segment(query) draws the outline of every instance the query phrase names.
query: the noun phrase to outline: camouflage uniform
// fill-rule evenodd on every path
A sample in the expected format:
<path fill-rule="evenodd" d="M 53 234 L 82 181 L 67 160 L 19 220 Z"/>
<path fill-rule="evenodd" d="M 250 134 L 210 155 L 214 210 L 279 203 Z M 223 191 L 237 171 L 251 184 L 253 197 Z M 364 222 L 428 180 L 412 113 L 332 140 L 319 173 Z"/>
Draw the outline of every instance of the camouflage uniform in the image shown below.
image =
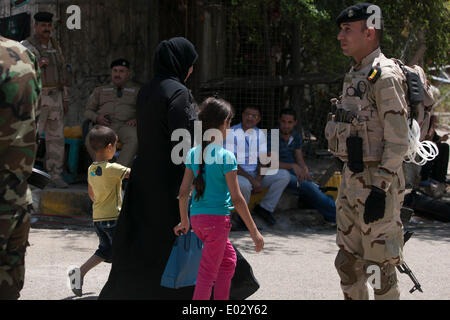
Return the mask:
<path fill-rule="evenodd" d="M 32 203 L 31 192 L 27 183 L 27 178 L 31 174 L 36 152 L 36 119 L 38 111 L 38 101 L 41 88 L 41 82 L 39 76 L 39 69 L 34 55 L 19 43 L 0 36 L 1 107 L 0 105 L 0 299 L 17 299 L 24 282 L 24 259 L 30 225 L 30 215 L 29 210 Z"/>
<path fill-rule="evenodd" d="M 353 66 L 345 76 L 341 101 L 337 105 L 338 110 L 354 115 L 343 121 L 336 118 L 337 114 L 328 122 L 325 131 L 331 152 L 345 162 L 336 205 L 337 209 L 337 244 L 340 250 L 334 262 L 341 279 L 341 285 L 345 299 L 368 299 L 367 279 L 370 275 L 365 268 L 371 265 L 378 265 L 381 269 L 381 288 L 374 290 L 375 299 L 398 299 L 400 294 L 398 287 L 395 266 L 401 264 L 403 259 L 403 227 L 400 217 L 400 210 L 405 190 L 402 163 L 408 148 L 407 102 L 405 96 L 406 89 L 405 77 L 400 68 L 391 60 L 386 58 L 378 48 L 359 63 Z M 386 192 L 384 217 L 367 225 L 363 218 L 366 200 L 371 190 L 372 185 Z M 349 136 L 360 136 L 363 142 L 363 172 L 353 173 L 348 166 L 348 153 L 346 141 Z M 367 80 L 371 70 L 378 67 L 382 75 L 373 83 Z"/>
<path fill-rule="evenodd" d="M 46 159 L 45 164 L 47 172 L 52 176 L 53 182 L 58 181 L 57 186 L 64 187 L 68 187 L 63 181 L 61 175 L 63 170 L 64 160 L 64 149 L 65 145 L 64 138 L 64 114 L 63 101 L 68 101 L 68 87 L 70 84 L 70 67 L 65 64 L 61 49 L 55 38 L 51 38 L 47 46 L 43 45 L 36 36 L 32 36 L 22 42 L 22 44 L 35 54 L 38 61 L 44 57 L 48 58 L 50 62 L 47 66 L 41 68 L 41 75 L 43 88 L 41 98 L 41 113 L 38 123 L 38 131 L 40 135 L 45 131 L 46 151 Z"/>
<path fill-rule="evenodd" d="M 139 90 L 139 86 L 131 81 L 126 82 L 121 90 L 122 94 L 118 94 L 118 88 L 113 83 L 95 88 L 88 101 L 86 106 L 85 117 L 95 123 L 98 116 L 101 115 L 109 114 L 111 118 L 111 127 L 116 133 L 122 146 L 117 162 L 130 168 L 138 147 L 136 127 L 127 126 L 126 122 L 136 118 L 136 101 Z"/>

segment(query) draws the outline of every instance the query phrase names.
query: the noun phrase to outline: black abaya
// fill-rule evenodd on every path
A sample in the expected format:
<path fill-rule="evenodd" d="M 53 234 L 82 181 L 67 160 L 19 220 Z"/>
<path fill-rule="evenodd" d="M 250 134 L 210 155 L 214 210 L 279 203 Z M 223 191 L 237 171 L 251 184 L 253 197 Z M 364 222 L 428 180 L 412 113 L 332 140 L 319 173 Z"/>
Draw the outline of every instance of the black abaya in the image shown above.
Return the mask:
<path fill-rule="evenodd" d="M 99 299 L 192 299 L 194 286 L 175 290 L 161 287 L 160 281 L 175 239 L 173 228 L 180 220 L 177 196 L 184 172 L 184 165 L 174 165 L 171 159 L 171 150 L 173 146 L 171 139 L 171 132 L 178 128 L 185 128 L 192 132 L 192 125 L 196 115 L 190 94 L 184 83 L 189 68 L 198 59 L 193 44 L 183 38 L 174 38 L 159 44 L 155 57 L 156 76 L 140 90 L 137 102 L 137 117 L 138 153 L 133 165 L 113 241 L 113 254 L 111 271 L 107 282 L 101 292 Z"/>

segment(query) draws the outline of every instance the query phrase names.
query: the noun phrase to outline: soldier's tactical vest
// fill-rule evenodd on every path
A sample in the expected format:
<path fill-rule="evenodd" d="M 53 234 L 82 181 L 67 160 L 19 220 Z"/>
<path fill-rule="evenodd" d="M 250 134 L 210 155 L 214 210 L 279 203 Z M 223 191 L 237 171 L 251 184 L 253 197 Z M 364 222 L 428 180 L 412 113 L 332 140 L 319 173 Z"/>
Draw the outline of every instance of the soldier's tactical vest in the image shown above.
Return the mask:
<path fill-rule="evenodd" d="M 388 59 L 382 55 L 374 59 L 373 63 L 366 66 L 357 71 L 352 68 L 345 76 L 344 81 L 342 99 L 336 104 L 337 109 L 336 112 L 327 123 L 325 129 L 325 137 L 327 138 L 329 150 L 343 161 L 348 161 L 347 140 L 348 136 L 358 136 L 362 138 L 363 142 L 363 161 L 381 161 L 384 146 L 383 137 L 383 124 L 379 117 L 376 105 L 374 91 L 374 84 L 368 80 L 369 72 L 379 67 L 381 70 L 386 67 L 399 68 L 398 60 Z M 421 128 L 422 140 L 428 130 L 429 116 L 429 110 L 434 102 L 430 84 L 425 86 L 425 99 L 414 108 L 418 111 L 414 116 L 418 122 Z M 419 73 L 423 85 L 427 83 L 424 70 L 416 65 L 407 70 L 409 70 Z M 411 105 L 406 91 L 405 93 L 408 106 L 408 115 L 411 116 Z M 407 88 L 406 75 L 403 75 L 404 88 Z"/>
<path fill-rule="evenodd" d="M 61 49 L 57 42 L 54 38 L 50 38 L 51 47 L 50 45 L 46 48 L 42 47 L 37 37 L 34 36 L 27 39 L 31 44 L 38 53 L 36 58 L 40 59 L 46 57 L 49 61 L 49 65 L 41 68 L 41 76 L 43 87 L 57 87 L 61 88 L 64 86 L 70 86 L 70 66 L 65 65 Z"/>
<path fill-rule="evenodd" d="M 347 138 L 350 136 L 357 136 L 362 138 L 363 142 L 363 161 L 381 161 L 383 150 L 383 124 L 380 120 L 375 102 L 373 90 L 373 84 L 368 81 L 368 73 L 375 67 L 380 65 L 380 59 L 376 58 L 373 63 L 366 66 L 357 71 L 352 68 L 345 76 L 344 80 L 342 97 L 340 101 L 336 106 L 337 108 L 336 112 L 327 123 L 325 130 L 325 135 L 329 143 L 329 148 L 332 153 L 344 161 L 348 161 L 347 144 Z M 386 61 L 394 62 L 383 57 L 382 61 L 385 66 Z"/>

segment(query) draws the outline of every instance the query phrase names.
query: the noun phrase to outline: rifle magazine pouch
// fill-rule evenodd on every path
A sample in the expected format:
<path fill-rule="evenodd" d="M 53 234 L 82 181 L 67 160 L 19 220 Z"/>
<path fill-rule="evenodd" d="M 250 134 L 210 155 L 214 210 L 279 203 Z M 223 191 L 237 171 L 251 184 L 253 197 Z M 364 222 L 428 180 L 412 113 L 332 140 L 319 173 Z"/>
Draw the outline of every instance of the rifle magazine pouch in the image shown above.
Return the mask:
<path fill-rule="evenodd" d="M 350 170 L 354 173 L 359 173 L 364 170 L 363 157 L 363 138 L 356 136 L 349 136 L 346 141 L 348 156 L 348 166 Z"/>

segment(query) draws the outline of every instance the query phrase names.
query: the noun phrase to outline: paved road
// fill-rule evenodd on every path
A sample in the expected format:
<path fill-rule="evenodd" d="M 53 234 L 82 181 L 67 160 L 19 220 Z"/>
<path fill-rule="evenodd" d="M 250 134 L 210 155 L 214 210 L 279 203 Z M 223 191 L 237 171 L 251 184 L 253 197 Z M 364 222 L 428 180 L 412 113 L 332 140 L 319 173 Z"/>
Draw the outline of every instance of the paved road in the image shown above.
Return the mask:
<path fill-rule="evenodd" d="M 281 299 L 285 300 L 300 299 L 342 299 L 338 277 L 334 267 L 334 258 L 337 251 L 335 244 L 335 232 L 332 228 L 324 229 L 304 229 L 300 231 L 275 231 L 263 230 L 266 246 L 262 253 L 254 253 L 251 240 L 245 232 L 232 232 L 230 237 L 251 264 L 255 274 L 261 285 L 261 289 L 250 298 L 252 299 Z M 32 228 L 29 240 L 31 245 L 27 252 L 25 285 L 20 299 L 76 299 L 68 288 L 66 280 L 66 269 L 72 265 L 80 265 L 94 252 L 98 241 L 94 230 L 73 230 Z M 435 223 L 424 226 L 413 226 L 415 234 L 406 246 L 405 253 L 408 265 L 412 268 L 423 287 L 424 293 L 408 294 L 412 284 L 406 275 L 399 275 L 403 299 L 450 299 L 450 224 Z M 86 275 L 83 299 L 96 299 L 108 276 L 110 265 L 102 264 Z"/>

